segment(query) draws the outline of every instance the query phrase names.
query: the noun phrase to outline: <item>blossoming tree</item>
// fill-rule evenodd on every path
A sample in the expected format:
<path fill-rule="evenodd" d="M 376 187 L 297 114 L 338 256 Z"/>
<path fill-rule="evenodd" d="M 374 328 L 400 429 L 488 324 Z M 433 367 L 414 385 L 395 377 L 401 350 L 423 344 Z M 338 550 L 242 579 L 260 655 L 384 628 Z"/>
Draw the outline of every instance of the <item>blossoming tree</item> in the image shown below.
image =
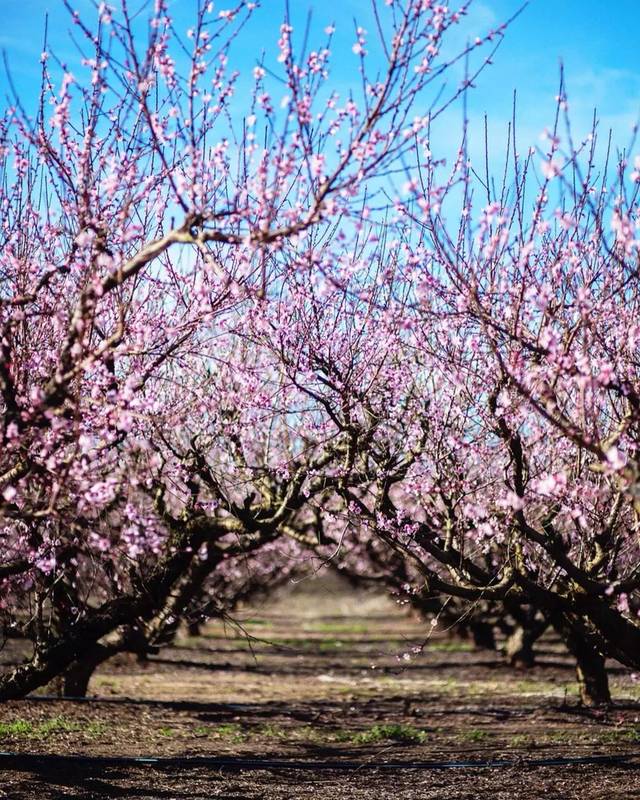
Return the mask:
<path fill-rule="evenodd" d="M 426 591 L 467 599 L 523 605 L 559 631 L 576 660 L 584 702 L 609 701 L 604 658 L 609 655 L 636 669 L 639 662 L 637 504 L 638 373 L 637 369 L 638 173 L 623 160 L 614 171 L 613 185 L 597 170 L 596 129 L 582 142 L 574 145 L 568 120 L 565 151 L 556 132 L 550 135 L 549 153 L 543 153 L 537 192 L 530 191 L 536 165 L 533 151 L 521 160 L 513 143 L 512 160 L 513 181 L 495 198 L 486 180 L 487 204 L 475 222 L 473 197 L 479 185 L 465 156 L 457 164 L 457 177 L 440 184 L 438 203 L 419 183 L 410 185 L 412 196 L 397 210 L 405 239 L 406 284 L 402 344 L 404 373 L 394 380 L 399 393 L 376 432 L 386 438 L 362 455 L 376 478 L 365 490 L 349 488 L 343 493 L 346 513 L 411 563 Z M 441 209 L 462 202 L 459 225 L 453 231 Z M 566 103 L 561 92 L 559 114 Z"/>
<path fill-rule="evenodd" d="M 34 646 L 27 662 L 0 677 L 0 698 L 20 696 L 66 672 L 71 693 L 84 690 L 91 667 L 119 648 L 144 649 L 179 619 L 206 581 L 233 570 L 232 561 L 265 548 L 270 560 L 277 537 L 308 538 L 309 502 L 341 484 L 357 484 L 348 444 L 348 410 L 338 422 L 308 402 L 310 384 L 298 381 L 304 364 L 290 371 L 297 344 L 282 330 L 280 350 L 256 340 L 282 317 L 294 318 L 298 304 L 338 260 L 345 264 L 372 216 L 384 217 L 384 182 L 438 113 L 466 89 L 467 81 L 426 105 L 427 89 L 451 65 L 496 36 L 495 32 L 453 55 L 440 54 L 441 40 L 463 14 L 423 0 L 376 6 L 377 37 L 358 27 L 352 54 L 358 66 L 358 86 L 344 94 L 332 88 L 330 77 L 331 26 L 315 51 L 302 41 L 296 53 L 290 19 L 282 24 L 274 60 L 258 59 L 247 77 L 231 67 L 256 4 L 242 1 L 222 12 L 202 1 L 186 35 L 180 35 L 164 1 L 157 0 L 148 19 L 122 0 L 117 9 L 101 2 L 95 23 L 68 9 L 84 53 L 74 72 L 44 46 L 40 100 L 34 116 L 17 97 L 0 122 L 0 153 L 2 178 L 0 284 L 0 612 L 6 634 L 26 636 Z M 318 342 L 330 332 L 312 332 Z"/>

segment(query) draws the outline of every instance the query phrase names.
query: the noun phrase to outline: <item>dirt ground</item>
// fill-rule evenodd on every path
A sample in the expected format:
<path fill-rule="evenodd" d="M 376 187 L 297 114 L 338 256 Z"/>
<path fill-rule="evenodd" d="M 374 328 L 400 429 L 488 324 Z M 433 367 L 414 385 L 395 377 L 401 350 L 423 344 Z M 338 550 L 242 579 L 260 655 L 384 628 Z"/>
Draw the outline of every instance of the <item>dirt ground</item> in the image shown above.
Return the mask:
<path fill-rule="evenodd" d="M 0 797 L 14 800 L 66 798 L 190 798 L 278 799 L 282 798 L 468 800 L 479 798 L 531 800 L 640 800 L 640 685 L 628 671 L 612 667 L 613 708 L 590 711 L 579 706 L 571 662 L 551 638 L 540 645 L 538 666 L 523 673 L 507 667 L 498 654 L 481 651 L 436 629 L 420 652 L 428 632 L 423 625 L 389 600 L 351 592 L 332 580 L 307 581 L 271 600 L 237 612 L 238 624 L 212 622 L 197 639 L 184 636 L 143 665 L 128 656 L 115 659 L 93 677 L 87 701 L 63 700 L 46 693 L 0 706 Z M 122 757 L 166 760 L 131 763 Z M 9 660 L 17 654 L 6 648 L 0 659 Z"/>

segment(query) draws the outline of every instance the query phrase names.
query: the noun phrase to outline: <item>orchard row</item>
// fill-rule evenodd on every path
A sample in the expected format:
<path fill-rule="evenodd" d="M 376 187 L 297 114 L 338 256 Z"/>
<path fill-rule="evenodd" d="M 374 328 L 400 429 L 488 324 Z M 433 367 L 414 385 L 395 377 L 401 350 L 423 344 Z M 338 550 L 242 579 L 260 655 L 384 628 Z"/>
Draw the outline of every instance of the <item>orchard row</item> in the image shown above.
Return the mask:
<path fill-rule="evenodd" d="M 497 183 L 469 158 L 466 126 L 451 154 L 432 153 L 432 131 L 488 62 L 505 26 L 454 52 L 448 36 L 466 15 L 426 0 L 389 0 L 375 9 L 376 35 L 357 28 L 353 44 L 354 84 L 331 71 L 335 29 L 321 30 L 316 46 L 285 20 L 277 42 L 247 70 L 243 47 L 257 4 L 244 1 L 224 12 L 202 2 L 192 28 L 182 36 L 162 0 L 143 23 L 124 0 L 117 10 L 101 3 L 95 21 L 70 13 L 84 56 L 76 75 L 45 48 L 37 113 L 17 101 L 0 120 L 0 622 L 4 636 L 31 640 L 32 658 L 0 675 L 0 699 L 20 697 L 63 674 L 68 694 L 82 694 L 94 667 L 120 650 L 146 653 L 171 639 L 180 624 L 228 613 L 243 597 L 326 565 L 359 582 L 377 581 L 436 621 L 462 619 L 508 632 L 511 659 L 529 664 L 534 640 L 553 626 L 576 659 L 584 701 L 609 701 L 604 657 L 640 668 L 639 462 L 640 420 L 639 165 L 611 159 L 594 130 L 582 141 L 573 141 L 561 84 L 556 117 L 543 151 L 520 151 L 511 127 L 503 176 Z"/>

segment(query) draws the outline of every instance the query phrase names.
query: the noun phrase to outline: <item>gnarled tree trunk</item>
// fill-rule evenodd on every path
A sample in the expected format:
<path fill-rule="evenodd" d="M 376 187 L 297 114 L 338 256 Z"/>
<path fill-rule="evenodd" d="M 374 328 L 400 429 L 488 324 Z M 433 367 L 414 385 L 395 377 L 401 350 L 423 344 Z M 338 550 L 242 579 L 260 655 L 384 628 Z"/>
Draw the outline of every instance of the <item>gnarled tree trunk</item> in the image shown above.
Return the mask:
<path fill-rule="evenodd" d="M 115 598 L 90 611 L 85 618 L 79 621 L 45 645 L 30 662 L 17 667 L 8 674 L 0 676 L 0 701 L 21 698 L 52 680 L 77 663 L 78 669 L 70 679 L 70 690 L 73 683 L 79 689 L 81 682 L 82 664 L 86 664 L 87 670 L 97 650 L 101 649 L 100 640 L 122 626 L 130 625 L 132 620 L 151 618 L 158 607 L 163 603 L 178 579 L 188 567 L 192 559 L 193 548 L 185 546 L 190 543 L 186 540 L 146 583 L 143 591 Z"/>
<path fill-rule="evenodd" d="M 581 699 L 584 704 L 589 706 L 606 705 L 611 703 L 611 698 L 604 656 L 586 640 L 579 639 L 568 647 L 576 659 L 576 673 Z"/>
<path fill-rule="evenodd" d="M 496 642 L 495 638 L 494 627 L 492 623 L 483 621 L 472 621 L 469 626 L 472 634 L 474 645 L 481 649 L 496 651 Z"/>
<path fill-rule="evenodd" d="M 611 697 L 604 655 L 600 651 L 592 636 L 581 627 L 564 618 L 560 620 L 554 620 L 553 624 L 562 637 L 569 651 L 576 660 L 576 676 L 581 700 L 584 705 L 589 706 L 607 705 L 611 703 Z"/>
<path fill-rule="evenodd" d="M 510 665 L 519 668 L 531 668 L 535 663 L 534 645 L 548 627 L 548 621 L 528 614 L 516 616 L 516 624 L 508 635 L 504 645 L 504 655 Z"/>

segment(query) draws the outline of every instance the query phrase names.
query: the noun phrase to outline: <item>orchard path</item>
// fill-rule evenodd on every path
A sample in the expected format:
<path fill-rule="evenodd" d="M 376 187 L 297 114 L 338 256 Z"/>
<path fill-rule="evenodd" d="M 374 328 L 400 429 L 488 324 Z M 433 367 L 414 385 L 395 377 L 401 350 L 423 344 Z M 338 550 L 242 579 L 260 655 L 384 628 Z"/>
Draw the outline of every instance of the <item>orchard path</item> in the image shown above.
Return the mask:
<path fill-rule="evenodd" d="M 237 613 L 237 624 L 210 623 L 199 638 L 183 637 L 142 666 L 128 656 L 113 661 L 93 678 L 87 701 L 60 700 L 49 694 L 0 706 L 0 750 L 14 755 L 0 757 L 0 797 L 14 800 L 66 798 L 160 798 L 278 800 L 286 798 L 381 798 L 433 800 L 582 799 L 635 800 L 640 794 L 640 687 L 625 670 L 613 670 L 614 707 L 607 711 L 588 711 L 578 705 L 571 664 L 552 640 L 542 643 L 538 667 L 521 673 L 505 666 L 498 654 L 474 650 L 469 643 L 436 631 L 420 653 L 413 652 L 426 640 L 426 627 L 388 599 L 352 591 L 335 580 L 306 581 Z M 159 763 L 123 761 L 122 756 L 168 759 Z M 51 755 L 75 757 L 70 761 L 50 759 Z M 457 768 L 432 768 L 453 761 Z"/>

